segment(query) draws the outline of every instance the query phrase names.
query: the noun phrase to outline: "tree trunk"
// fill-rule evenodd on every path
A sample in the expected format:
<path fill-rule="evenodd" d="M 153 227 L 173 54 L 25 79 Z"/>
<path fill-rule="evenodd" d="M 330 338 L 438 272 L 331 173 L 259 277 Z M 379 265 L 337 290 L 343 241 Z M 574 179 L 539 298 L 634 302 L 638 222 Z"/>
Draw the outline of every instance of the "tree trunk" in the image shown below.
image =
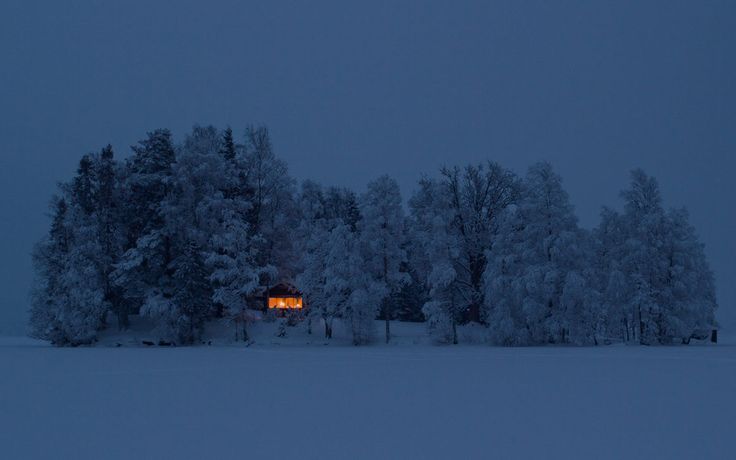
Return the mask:
<path fill-rule="evenodd" d="M 457 345 L 458 343 L 457 331 L 456 322 L 455 320 L 452 321 L 453 343 L 453 344 Z"/>
<path fill-rule="evenodd" d="M 386 343 L 387 345 L 390 341 L 391 336 L 390 331 L 390 321 L 388 316 L 386 313 L 385 320 L 385 337 Z"/>
<path fill-rule="evenodd" d="M 325 321 L 325 336 L 327 339 L 331 339 L 332 337 L 332 328 L 331 321 L 328 321 L 326 318 Z"/>
<path fill-rule="evenodd" d="M 480 304 L 474 301 L 469 305 L 468 312 L 468 320 L 471 322 L 476 322 L 480 323 Z"/>

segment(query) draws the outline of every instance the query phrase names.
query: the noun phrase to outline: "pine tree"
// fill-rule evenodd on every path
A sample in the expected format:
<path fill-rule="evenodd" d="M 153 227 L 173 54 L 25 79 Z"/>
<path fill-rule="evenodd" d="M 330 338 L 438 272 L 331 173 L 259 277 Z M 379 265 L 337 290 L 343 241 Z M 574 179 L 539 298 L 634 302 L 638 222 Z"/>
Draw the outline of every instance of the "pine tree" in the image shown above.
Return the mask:
<path fill-rule="evenodd" d="M 86 154 L 80 162 L 77 174 L 70 183 L 60 185 L 60 197 L 55 199 L 51 230 L 47 238 L 37 245 L 34 254 L 34 263 L 37 275 L 33 295 L 34 299 L 31 316 L 32 335 L 46 339 L 57 345 L 81 345 L 96 341 L 98 330 L 104 326 L 109 304 L 105 294 L 106 275 L 103 268 L 100 223 L 98 211 L 98 176 L 95 168 L 96 156 Z"/>
<path fill-rule="evenodd" d="M 358 223 L 361 218 L 360 206 L 357 198 L 354 192 L 346 188 L 334 187 L 329 187 L 326 191 L 323 198 L 323 206 L 325 213 L 325 218 L 332 220 L 338 219 L 350 227 L 351 231 L 356 231 Z"/>
<path fill-rule="evenodd" d="M 97 259 L 104 288 L 104 297 L 117 317 L 119 329 L 124 329 L 128 327 L 127 305 L 124 301 L 122 290 L 112 282 L 111 276 L 115 268 L 114 265 L 121 256 L 124 235 L 120 231 L 119 217 L 120 207 L 118 203 L 119 198 L 119 180 L 117 174 L 117 165 L 114 159 L 114 153 L 111 145 L 107 145 L 93 160 L 96 179 L 94 202 L 95 216 L 97 224 L 97 237 L 101 251 Z"/>
<path fill-rule="evenodd" d="M 173 177 L 172 166 L 176 158 L 175 151 L 170 132 L 166 130 L 157 130 L 152 132 L 133 149 L 134 155 L 127 163 L 122 175 L 120 222 L 125 224 L 125 235 L 123 247 L 123 254 L 115 265 L 115 269 L 111 275 L 114 284 L 122 290 L 125 303 L 132 304 L 134 310 L 145 305 L 152 306 L 152 299 L 158 299 L 157 306 L 165 305 L 170 298 L 171 274 L 169 267 L 176 254 L 171 234 L 166 228 L 166 219 L 162 209 L 162 204 L 172 190 Z M 148 308 L 141 311 L 152 311 Z"/>
<path fill-rule="evenodd" d="M 124 210 L 128 231 L 128 247 L 134 247 L 137 239 L 149 232 L 159 229 L 163 223 L 158 211 L 160 204 L 170 190 L 172 174 L 171 166 L 175 161 L 175 152 L 171 134 L 168 130 L 160 129 L 149 133 L 147 138 L 132 147 L 134 156 L 127 162 L 125 176 L 125 185 L 123 202 L 126 206 Z"/>
<path fill-rule="evenodd" d="M 173 276 L 174 286 L 173 302 L 176 304 L 178 313 L 176 332 L 178 339 L 181 343 L 188 344 L 194 343 L 201 335 L 205 320 L 210 316 L 212 309 L 212 291 L 209 279 L 209 274 L 202 257 L 200 248 L 195 242 L 191 242 L 185 246 L 182 254 L 173 262 L 174 272 Z"/>
<path fill-rule="evenodd" d="M 75 238 L 70 251 L 67 255 L 61 280 L 60 304 L 57 318 L 61 335 L 55 340 L 56 344 L 73 346 L 91 344 L 97 340 L 98 332 L 104 325 L 104 318 L 109 310 L 109 304 L 106 302 L 103 281 L 100 277 L 99 267 L 97 259 L 100 253 L 100 247 L 96 238 L 96 227 L 82 215 L 75 215 L 73 219 Z"/>
<path fill-rule="evenodd" d="M 58 318 L 58 313 L 61 309 L 63 291 L 62 280 L 70 245 L 71 233 L 66 222 L 67 218 L 67 205 L 65 199 L 55 196 L 52 202 L 52 222 L 50 230 L 47 236 L 35 246 L 33 253 L 33 264 L 35 273 L 30 314 L 30 332 L 32 337 L 50 341 L 60 344 L 64 342 L 64 337 Z"/>
<path fill-rule="evenodd" d="M 408 275 L 408 282 L 404 284 L 398 292 L 392 297 L 392 301 L 396 303 L 396 313 L 397 317 L 400 321 L 413 322 L 421 322 L 426 321 L 422 312 L 422 306 L 427 300 L 427 293 L 425 287 L 421 282 L 418 275 L 409 262 L 402 264 L 401 271 Z"/>
<path fill-rule="evenodd" d="M 77 193 L 85 189 L 73 187 L 86 179 L 78 176 L 70 187 L 61 187 L 71 200 L 71 206 L 67 205 L 67 199 L 58 198 L 54 200 L 54 212 L 50 234 L 34 249 L 34 265 L 36 276 L 32 293 L 32 305 L 30 318 L 31 334 L 35 337 L 51 341 L 55 345 L 68 345 L 75 346 L 93 343 L 97 338 L 98 330 L 102 327 L 105 315 L 109 307 L 104 298 L 104 289 L 97 259 L 100 253 L 94 221 L 83 209 Z M 79 176 L 89 173 L 84 169 Z"/>
<path fill-rule="evenodd" d="M 222 146 L 220 150 L 221 155 L 229 162 L 234 162 L 236 157 L 237 152 L 232 130 L 230 127 L 227 127 L 223 133 L 222 138 Z"/>
<path fill-rule="evenodd" d="M 93 161 L 89 155 L 84 155 L 80 161 L 77 171 L 77 175 L 74 179 L 72 184 L 71 191 L 78 205 L 85 214 L 92 214 L 95 210 L 95 199 L 94 195 L 95 191 L 95 182 L 93 166 Z"/>

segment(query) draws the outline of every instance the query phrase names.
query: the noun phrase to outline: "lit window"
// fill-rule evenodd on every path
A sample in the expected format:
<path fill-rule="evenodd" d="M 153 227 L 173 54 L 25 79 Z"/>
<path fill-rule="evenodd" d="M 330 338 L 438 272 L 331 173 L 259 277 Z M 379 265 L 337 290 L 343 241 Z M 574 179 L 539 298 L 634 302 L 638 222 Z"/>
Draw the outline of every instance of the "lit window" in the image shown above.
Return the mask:
<path fill-rule="evenodd" d="M 269 297 L 268 302 L 268 309 L 302 309 L 302 297 Z"/>

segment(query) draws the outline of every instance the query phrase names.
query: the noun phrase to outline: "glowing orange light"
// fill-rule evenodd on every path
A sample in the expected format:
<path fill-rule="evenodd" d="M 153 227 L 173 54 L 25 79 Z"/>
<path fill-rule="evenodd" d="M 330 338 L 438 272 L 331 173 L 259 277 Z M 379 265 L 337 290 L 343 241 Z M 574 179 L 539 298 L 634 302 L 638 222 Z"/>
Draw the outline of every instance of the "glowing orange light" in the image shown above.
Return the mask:
<path fill-rule="evenodd" d="M 268 309 L 302 309 L 302 297 L 269 297 L 268 302 Z"/>

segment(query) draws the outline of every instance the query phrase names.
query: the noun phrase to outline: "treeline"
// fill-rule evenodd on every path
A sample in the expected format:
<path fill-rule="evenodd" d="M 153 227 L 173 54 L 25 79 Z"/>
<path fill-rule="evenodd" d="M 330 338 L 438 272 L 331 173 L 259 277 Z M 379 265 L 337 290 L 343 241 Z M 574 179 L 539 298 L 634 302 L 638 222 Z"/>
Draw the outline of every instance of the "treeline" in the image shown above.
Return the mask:
<path fill-rule="evenodd" d="M 595 344 L 617 340 L 649 344 L 687 341 L 714 327 L 716 303 L 713 276 L 685 209 L 664 210 L 657 182 L 640 170 L 632 172 L 630 187 L 622 193 L 624 212 L 603 208 L 600 225 L 591 232 L 580 228 L 560 178 L 548 163 L 534 164 L 523 178 L 495 163 L 441 169 L 437 177 L 422 179 L 405 209 L 397 182 L 386 175 L 373 180 L 361 196 L 346 188 L 328 187 L 307 180 L 298 187 L 284 162 L 275 156 L 266 127 L 246 128 L 244 138 L 236 140 L 232 131 L 198 126 L 177 145 L 168 130 L 155 130 L 133 147 L 131 157 L 117 162 L 110 146 L 81 158 L 75 178 L 61 185 L 51 204 L 51 229 L 33 251 L 35 274 L 30 323 L 32 335 L 59 345 L 91 344 L 105 327 L 127 328 L 129 314 L 150 316 L 160 337 L 185 345 L 197 342 L 208 319 L 229 318 L 245 329 L 251 309 L 260 308 L 267 288 L 282 282 L 292 283 L 304 293 L 309 325 L 320 323 L 329 339 L 335 319 L 348 323 L 355 345 L 376 341 L 375 318 L 384 320 L 383 341 L 391 341 L 390 320 L 426 321 L 428 332 L 439 342 L 458 343 L 458 326 L 471 322 L 485 325 L 490 343 L 509 345 L 558 343 Z"/>

